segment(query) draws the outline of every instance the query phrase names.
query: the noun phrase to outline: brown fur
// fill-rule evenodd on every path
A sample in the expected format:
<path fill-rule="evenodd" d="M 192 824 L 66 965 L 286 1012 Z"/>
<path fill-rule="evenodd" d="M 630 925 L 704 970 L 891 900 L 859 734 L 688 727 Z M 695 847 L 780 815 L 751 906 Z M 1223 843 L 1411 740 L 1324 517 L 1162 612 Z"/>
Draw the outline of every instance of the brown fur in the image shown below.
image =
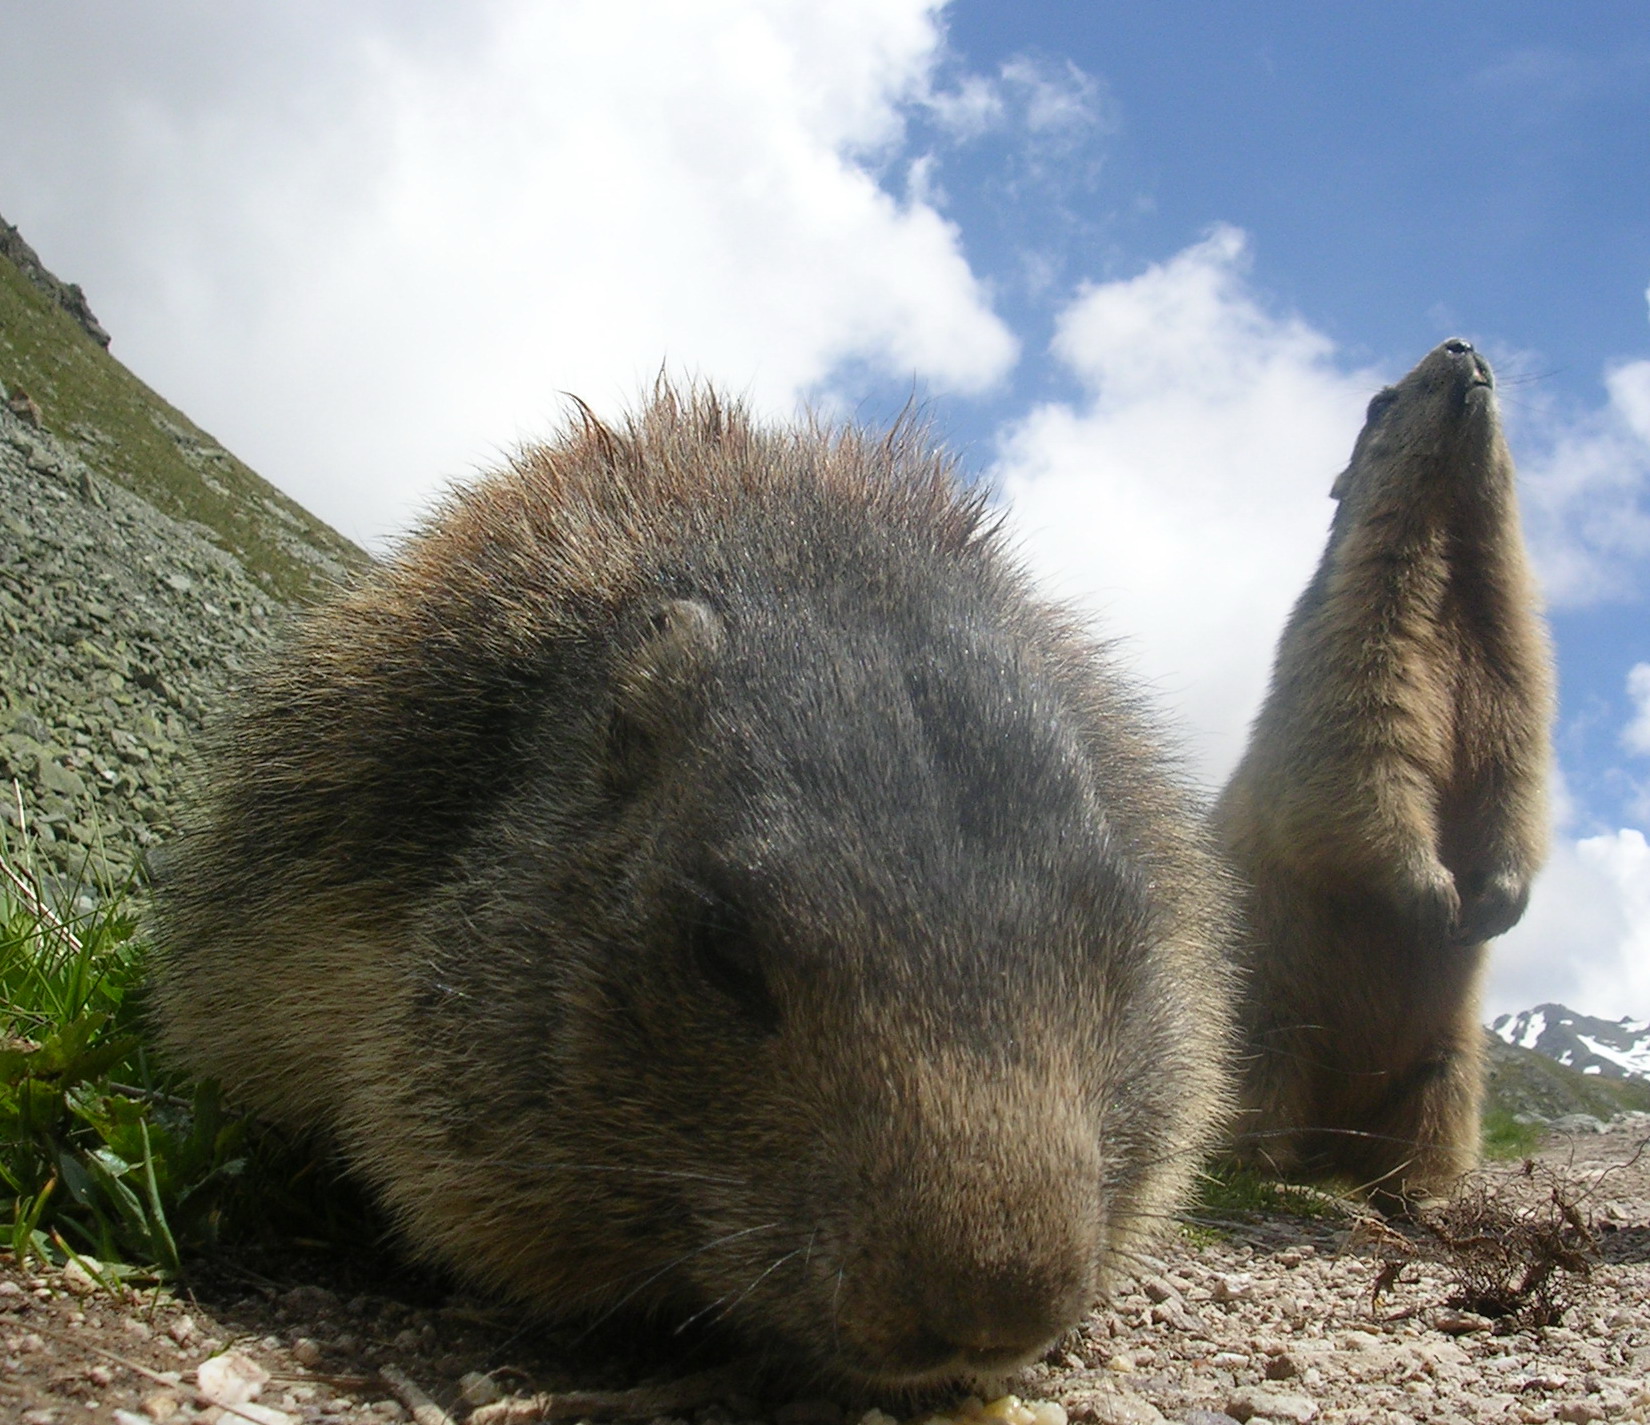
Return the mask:
<path fill-rule="evenodd" d="M 1402 382 L 1376 396 L 1348 467 L 1333 487 L 1339 503 L 1323 560 L 1283 631 L 1270 690 L 1244 757 L 1215 809 L 1215 827 L 1245 880 L 1253 952 L 1244 1024 L 1248 1057 L 1240 1140 L 1245 1158 L 1289 1174 L 1345 1175 L 1394 1193 L 1441 1188 L 1476 1160 L 1483 1070 L 1478 1004 L 1486 941 L 1518 921 L 1544 850 L 1552 693 L 1549 649 L 1520 537 L 1512 461 L 1501 432 L 1489 366 L 1463 341 L 1437 347 Z"/>
<path fill-rule="evenodd" d="M 1114 1264 L 1174 1211 L 1226 1101 L 1227 883 L 1147 719 L 1074 619 L 1034 598 L 974 497 L 912 435 L 765 429 L 712 396 L 663 393 L 623 430 L 591 420 L 451 500 L 390 562 L 303 624 L 230 729 L 203 815 L 161 893 L 159 1017 L 174 1053 L 267 1116 L 330 1133 L 422 1252 L 553 1315 L 599 1316 L 623 1306 L 672 1318 L 723 1317 L 780 1358 L 825 1375 L 894 1384 L 999 1374 L 1030 1358 L 1084 1313 Z"/>

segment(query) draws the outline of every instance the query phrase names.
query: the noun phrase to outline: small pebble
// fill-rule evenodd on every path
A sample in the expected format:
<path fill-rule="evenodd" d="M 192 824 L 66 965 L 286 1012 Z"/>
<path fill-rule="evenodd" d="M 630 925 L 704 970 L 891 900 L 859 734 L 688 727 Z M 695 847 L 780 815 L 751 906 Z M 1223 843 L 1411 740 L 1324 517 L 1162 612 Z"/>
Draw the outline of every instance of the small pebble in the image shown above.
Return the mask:
<path fill-rule="evenodd" d="M 459 1380 L 460 1391 L 466 1403 L 474 1407 L 490 1404 L 502 1398 L 502 1391 L 490 1374 L 473 1371 L 465 1374 Z"/>
<path fill-rule="evenodd" d="M 1264 1373 L 1267 1380 L 1283 1380 L 1295 1378 L 1301 1374 L 1301 1367 L 1294 1355 L 1286 1351 L 1269 1358 L 1266 1364 Z"/>
<path fill-rule="evenodd" d="M 294 1314 L 309 1315 L 338 1309 L 339 1299 L 335 1293 L 318 1286 L 299 1286 L 289 1290 L 280 1297 L 280 1304 L 283 1309 Z"/>
<path fill-rule="evenodd" d="M 1443 1333 L 1456 1336 L 1489 1331 L 1494 1324 L 1490 1319 L 1475 1313 L 1455 1310 L 1444 1310 L 1435 1314 L 1432 1320 L 1433 1328 Z"/>
<path fill-rule="evenodd" d="M 76 1295 L 83 1296 L 91 1295 L 100 1289 L 98 1283 L 81 1262 L 71 1260 L 64 1267 L 61 1275 L 63 1283 L 68 1290 Z"/>
<path fill-rule="evenodd" d="M 227 1352 L 204 1361 L 195 1372 L 199 1392 L 217 1406 L 239 1406 L 256 1398 L 270 1378 L 268 1372 L 243 1352 Z"/>
<path fill-rule="evenodd" d="M 1151 1402 L 1131 1392 L 1116 1390 L 1092 1392 L 1072 1402 L 1071 1419 L 1082 1425 L 1162 1425 L 1166 1418 Z"/>
<path fill-rule="evenodd" d="M 173 1419 L 180 1409 L 180 1403 L 176 1395 L 165 1391 L 155 1391 L 144 1397 L 140 1406 L 141 1412 L 147 1419 L 160 1425 Z"/>
<path fill-rule="evenodd" d="M 309 1337 L 299 1337 L 292 1343 L 291 1350 L 292 1357 L 301 1365 L 307 1368 L 312 1368 L 320 1363 L 323 1353 L 318 1343 Z"/>

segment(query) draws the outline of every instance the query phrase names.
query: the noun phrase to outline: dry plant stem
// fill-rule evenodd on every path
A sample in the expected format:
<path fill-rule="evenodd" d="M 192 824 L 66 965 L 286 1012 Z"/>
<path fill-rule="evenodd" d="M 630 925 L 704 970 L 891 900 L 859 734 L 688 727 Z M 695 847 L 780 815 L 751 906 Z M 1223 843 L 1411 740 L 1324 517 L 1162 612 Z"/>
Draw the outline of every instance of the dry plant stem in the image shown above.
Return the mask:
<path fill-rule="evenodd" d="M 379 1373 L 383 1381 L 407 1409 L 416 1425 L 456 1425 L 452 1417 L 403 1372 L 394 1366 L 383 1366 Z"/>
<path fill-rule="evenodd" d="M 569 1391 L 505 1400 L 479 1408 L 468 1417 L 468 1425 L 525 1425 L 586 1417 L 613 1419 L 648 1418 L 692 1409 L 715 1402 L 730 1386 L 730 1375 L 723 1369 L 689 1375 L 673 1382 L 618 1391 Z"/>
<path fill-rule="evenodd" d="M 1429 1260 L 1446 1266 L 1455 1277 L 1457 1292 L 1446 1304 L 1519 1325 L 1538 1327 L 1557 1324 L 1570 1304 L 1563 1293 L 1563 1282 L 1585 1283 L 1598 1256 L 1596 1241 L 1576 1205 L 1585 1194 L 1573 1193 L 1573 1182 L 1548 1169 L 1539 1185 L 1533 1160 L 1526 1162 L 1521 1179 L 1546 1188 L 1532 1199 L 1502 1199 L 1481 1187 L 1463 1190 L 1440 1207 L 1416 1211 L 1411 1219 L 1425 1237 L 1418 1241 L 1371 1217 L 1359 1223 L 1359 1234 L 1386 1258 L 1373 1285 L 1371 1305 L 1399 1282 L 1406 1265 Z"/>
<path fill-rule="evenodd" d="M 81 1348 L 111 1361 L 141 1377 L 160 1385 L 175 1389 L 181 1387 L 181 1376 L 154 1371 L 126 1357 L 87 1342 L 79 1342 Z M 65 1339 L 61 1333 L 52 1332 L 59 1339 Z"/>
<path fill-rule="evenodd" d="M 18 873 L 8 861 L 0 858 L 0 873 L 18 895 L 26 912 L 48 926 L 56 933 L 62 935 L 75 953 L 81 952 L 82 946 L 77 936 L 50 907 L 45 904 L 39 893 L 37 884 Z M 20 821 L 23 816 L 20 787 L 14 782 Z"/>

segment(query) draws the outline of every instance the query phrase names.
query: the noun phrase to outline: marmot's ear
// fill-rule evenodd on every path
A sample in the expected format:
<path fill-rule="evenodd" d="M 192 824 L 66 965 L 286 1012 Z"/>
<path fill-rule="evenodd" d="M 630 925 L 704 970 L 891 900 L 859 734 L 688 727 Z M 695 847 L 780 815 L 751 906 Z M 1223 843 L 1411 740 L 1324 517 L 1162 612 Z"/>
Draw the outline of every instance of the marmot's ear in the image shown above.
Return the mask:
<path fill-rule="evenodd" d="M 1349 487 L 1353 470 L 1353 466 L 1349 464 L 1336 478 L 1331 488 L 1330 494 L 1332 499 L 1339 500 L 1343 499 Z"/>
<path fill-rule="evenodd" d="M 638 641 L 618 658 L 613 674 L 614 698 L 609 743 L 613 780 L 628 787 L 646 775 L 674 743 L 691 730 L 702 713 L 702 694 L 708 672 L 715 666 L 724 643 L 724 625 L 713 609 L 697 599 L 678 599 L 661 602 L 644 620 Z"/>

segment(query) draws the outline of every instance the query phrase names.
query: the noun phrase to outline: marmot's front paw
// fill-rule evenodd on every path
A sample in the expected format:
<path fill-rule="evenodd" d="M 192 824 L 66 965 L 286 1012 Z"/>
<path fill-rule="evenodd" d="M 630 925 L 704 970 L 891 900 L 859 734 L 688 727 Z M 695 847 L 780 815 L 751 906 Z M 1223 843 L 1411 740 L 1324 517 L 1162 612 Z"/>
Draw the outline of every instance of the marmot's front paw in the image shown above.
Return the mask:
<path fill-rule="evenodd" d="M 1485 876 L 1468 878 L 1464 884 L 1458 922 L 1451 938 L 1453 943 L 1460 945 L 1481 943 L 1502 934 L 1519 921 L 1528 903 L 1531 881 L 1526 877 L 1504 870 Z"/>
<path fill-rule="evenodd" d="M 1441 944 L 1455 940 L 1461 909 L 1461 900 L 1453 875 L 1437 859 L 1418 859 L 1410 867 L 1397 889 L 1397 908 L 1401 917 L 1409 924 L 1412 933 L 1422 944 Z"/>

